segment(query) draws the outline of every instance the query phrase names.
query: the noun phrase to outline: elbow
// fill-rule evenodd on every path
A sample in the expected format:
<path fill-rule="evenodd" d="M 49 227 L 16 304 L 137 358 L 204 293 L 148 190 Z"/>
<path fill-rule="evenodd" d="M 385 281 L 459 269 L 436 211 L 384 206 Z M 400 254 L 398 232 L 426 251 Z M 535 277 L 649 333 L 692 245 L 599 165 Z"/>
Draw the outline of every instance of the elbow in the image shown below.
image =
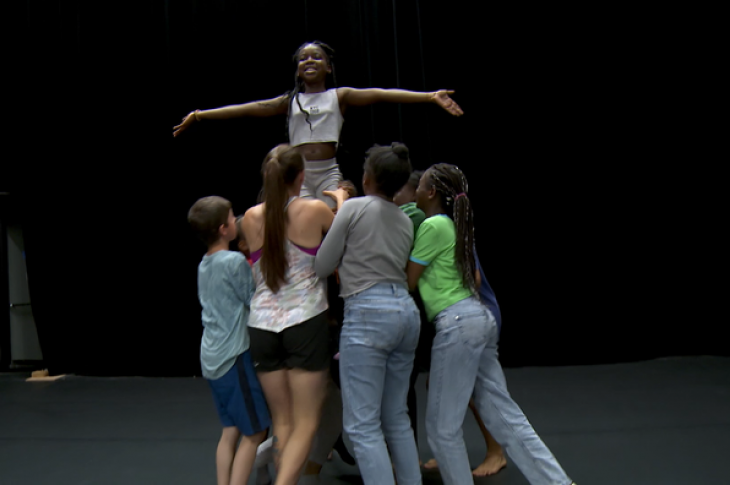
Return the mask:
<path fill-rule="evenodd" d="M 326 265 L 316 260 L 315 259 L 315 263 L 314 267 L 315 273 L 318 278 L 325 278 L 329 276 L 332 272 L 333 271 L 329 271 Z"/>

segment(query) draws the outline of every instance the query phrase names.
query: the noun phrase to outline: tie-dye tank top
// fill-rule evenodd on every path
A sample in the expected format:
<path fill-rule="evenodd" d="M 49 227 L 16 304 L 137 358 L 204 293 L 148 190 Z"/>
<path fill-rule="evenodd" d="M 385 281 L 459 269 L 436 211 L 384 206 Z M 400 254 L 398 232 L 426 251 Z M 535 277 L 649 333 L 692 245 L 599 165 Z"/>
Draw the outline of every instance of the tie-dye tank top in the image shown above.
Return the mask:
<path fill-rule="evenodd" d="M 296 245 L 287 239 L 285 243 L 285 254 L 288 264 L 284 282 L 277 293 L 273 293 L 266 284 L 264 276 L 261 270 L 260 261 L 261 250 L 255 251 L 251 255 L 253 262 L 253 275 L 257 286 L 251 303 L 248 326 L 278 333 L 285 329 L 304 322 L 320 314 L 328 309 L 328 304 L 326 286 L 326 279 L 317 278 L 314 268 L 314 262 L 317 248 L 303 248 Z"/>

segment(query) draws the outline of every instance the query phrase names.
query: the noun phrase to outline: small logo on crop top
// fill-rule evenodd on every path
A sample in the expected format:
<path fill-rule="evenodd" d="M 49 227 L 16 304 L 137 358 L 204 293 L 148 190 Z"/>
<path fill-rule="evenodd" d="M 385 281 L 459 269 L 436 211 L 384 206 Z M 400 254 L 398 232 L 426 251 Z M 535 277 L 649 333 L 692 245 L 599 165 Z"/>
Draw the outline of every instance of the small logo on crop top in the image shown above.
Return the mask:
<path fill-rule="evenodd" d="M 309 110 L 310 115 L 315 115 L 319 114 L 320 110 L 318 106 L 311 106 L 310 105 Z"/>

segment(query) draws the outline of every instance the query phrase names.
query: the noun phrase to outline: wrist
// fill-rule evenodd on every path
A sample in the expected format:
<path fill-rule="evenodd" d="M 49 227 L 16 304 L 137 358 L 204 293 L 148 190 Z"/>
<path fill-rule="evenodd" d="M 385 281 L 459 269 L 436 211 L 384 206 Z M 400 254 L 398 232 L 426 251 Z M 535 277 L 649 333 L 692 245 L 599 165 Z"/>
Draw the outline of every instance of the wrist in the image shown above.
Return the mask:
<path fill-rule="evenodd" d="M 203 119 L 199 117 L 200 110 L 195 110 L 194 113 L 194 117 L 197 122 L 199 122 Z"/>

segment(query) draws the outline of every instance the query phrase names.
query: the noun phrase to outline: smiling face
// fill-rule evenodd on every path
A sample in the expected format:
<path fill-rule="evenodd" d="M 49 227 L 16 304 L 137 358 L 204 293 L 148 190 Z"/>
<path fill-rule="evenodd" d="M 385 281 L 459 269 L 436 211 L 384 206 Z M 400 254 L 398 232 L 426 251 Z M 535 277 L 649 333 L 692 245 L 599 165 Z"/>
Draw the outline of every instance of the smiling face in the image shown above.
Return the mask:
<path fill-rule="evenodd" d="M 325 81 L 327 74 L 331 73 L 332 69 L 330 65 L 329 60 L 322 48 L 314 44 L 307 44 L 298 52 L 298 77 L 308 84 L 312 84 Z"/>

